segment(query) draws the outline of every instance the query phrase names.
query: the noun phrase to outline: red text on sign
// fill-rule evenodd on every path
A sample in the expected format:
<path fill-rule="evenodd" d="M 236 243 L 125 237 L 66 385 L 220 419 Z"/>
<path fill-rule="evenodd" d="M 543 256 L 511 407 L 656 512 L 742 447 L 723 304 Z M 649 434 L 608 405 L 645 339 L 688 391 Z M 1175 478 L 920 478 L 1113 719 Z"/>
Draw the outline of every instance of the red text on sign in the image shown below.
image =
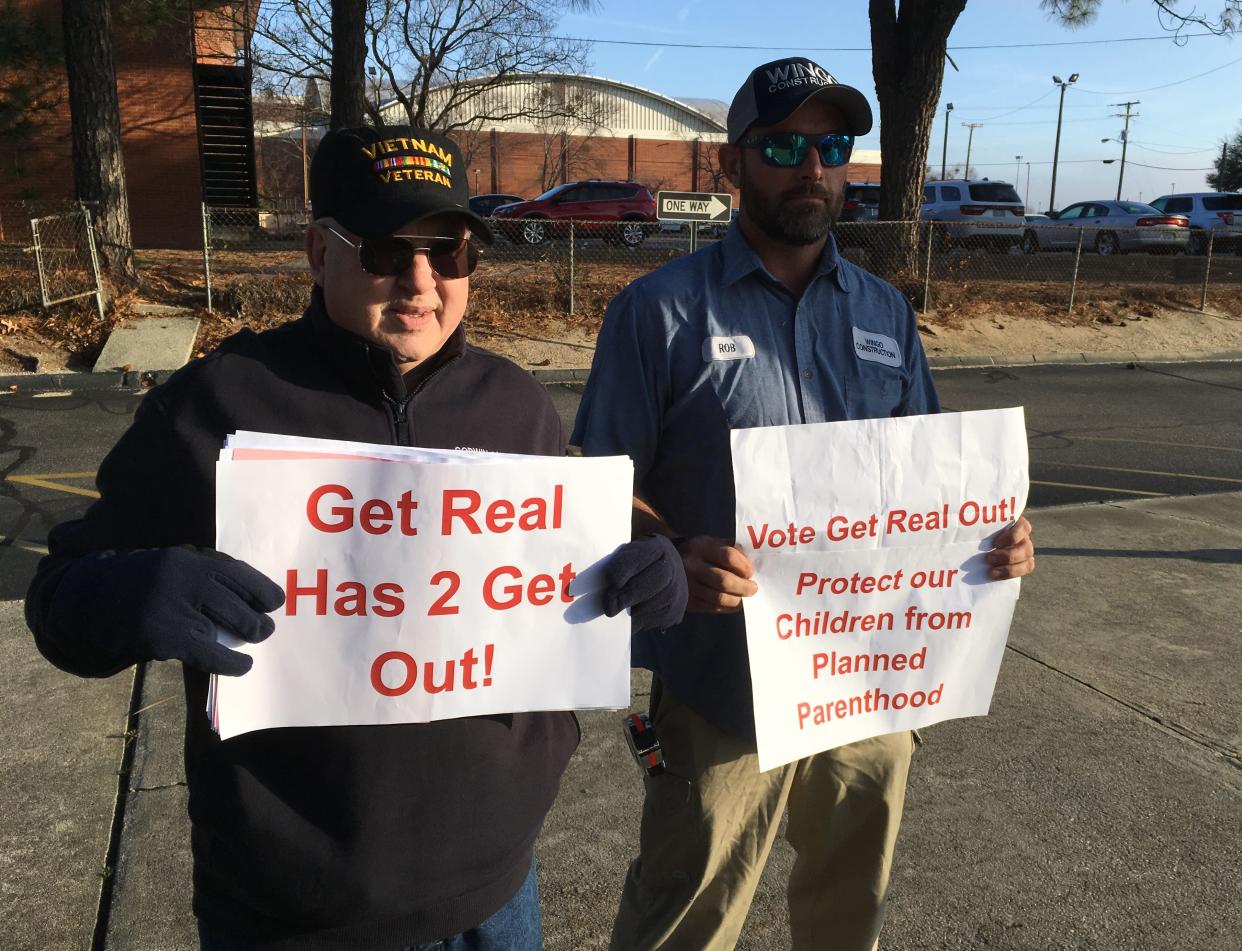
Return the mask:
<path fill-rule="evenodd" d="M 485 532 L 502 534 L 514 529 L 526 532 L 561 528 L 563 511 L 563 485 L 556 484 L 550 498 L 534 496 L 516 503 L 508 499 L 497 499 L 484 506 L 480 493 L 470 489 L 446 489 L 442 498 L 441 533 L 446 536 L 452 535 L 455 521 L 467 532 L 477 535 Z"/>
<path fill-rule="evenodd" d="M 494 655 L 494 644 L 485 644 L 483 650 L 481 676 L 476 676 L 480 660 L 473 647 L 466 650 L 460 659 L 450 659 L 446 661 L 418 660 L 404 651 L 391 651 L 381 654 L 373 661 L 370 671 L 370 682 L 375 692 L 388 697 L 402 696 L 418 686 L 426 693 L 433 694 L 491 686 Z"/>
<path fill-rule="evenodd" d="M 566 563 L 556 575 L 545 573 L 535 574 L 525 581 L 521 569 L 511 565 L 498 567 L 489 573 L 484 581 L 483 596 L 486 606 L 496 610 L 506 610 L 526 602 L 536 606 L 546 605 L 555 600 L 568 604 L 574 600 L 568 589 L 576 575 L 571 563 Z"/>
<path fill-rule="evenodd" d="M 759 549 L 766 547 L 774 548 L 793 547 L 799 544 L 809 544 L 814 541 L 816 533 L 813 526 L 798 526 L 791 521 L 787 528 L 770 528 L 767 522 L 757 529 L 752 525 L 747 525 L 747 530 L 752 548 Z"/>
<path fill-rule="evenodd" d="M 347 532 L 357 524 L 365 533 L 373 535 L 387 534 L 394 526 L 394 518 L 398 519 L 396 526 L 403 536 L 417 536 L 417 530 L 413 523 L 413 515 L 419 504 L 408 490 L 402 493 L 395 506 L 381 499 L 370 499 L 358 505 L 338 503 L 353 503 L 354 496 L 347 487 L 337 484 L 327 484 L 317 488 L 307 497 L 306 512 L 308 521 L 316 530 L 327 533 Z"/>
<path fill-rule="evenodd" d="M 845 516 L 839 515 L 833 516 L 828 520 L 826 532 L 829 541 L 843 541 L 849 539 L 862 539 L 868 537 L 876 537 L 877 516 L 873 514 L 864 519 L 852 520 Z"/>
<path fill-rule="evenodd" d="M 331 599 L 331 613 L 340 616 L 366 616 L 373 614 L 379 617 L 394 617 L 402 613 L 405 606 L 402 586 L 392 582 L 379 583 L 371 588 L 358 581 L 343 581 L 330 588 L 335 597 Z M 297 616 L 300 602 L 305 598 L 311 599 L 313 615 L 322 616 L 329 614 L 330 585 L 327 569 L 317 569 L 313 583 L 300 583 L 297 569 L 288 569 L 286 576 L 284 611 L 287 616 Z"/>

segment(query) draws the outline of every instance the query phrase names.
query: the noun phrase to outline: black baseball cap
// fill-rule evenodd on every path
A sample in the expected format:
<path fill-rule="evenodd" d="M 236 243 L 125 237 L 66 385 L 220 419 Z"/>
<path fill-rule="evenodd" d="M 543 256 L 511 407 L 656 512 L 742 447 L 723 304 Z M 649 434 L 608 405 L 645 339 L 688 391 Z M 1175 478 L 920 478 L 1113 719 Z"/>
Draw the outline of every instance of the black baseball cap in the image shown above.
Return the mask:
<path fill-rule="evenodd" d="M 812 97 L 833 104 L 844 114 L 848 127 L 844 131 L 859 136 L 869 133 L 873 124 L 871 108 L 864 95 L 853 87 L 841 84 L 821 66 L 803 57 L 791 57 L 764 64 L 753 70 L 734 97 L 727 116 L 728 143 L 736 144 L 752 126 L 770 126 L 780 123 Z"/>
<path fill-rule="evenodd" d="M 331 217 L 359 237 L 378 237 L 390 234 L 407 222 L 445 213 L 459 214 L 469 220 L 471 231 L 490 244 L 493 236 L 486 222 L 468 208 L 467 170 L 459 148 L 450 138 L 430 131 L 401 126 L 345 128 L 332 130 L 323 137 L 312 160 L 309 185 L 313 218 Z"/>

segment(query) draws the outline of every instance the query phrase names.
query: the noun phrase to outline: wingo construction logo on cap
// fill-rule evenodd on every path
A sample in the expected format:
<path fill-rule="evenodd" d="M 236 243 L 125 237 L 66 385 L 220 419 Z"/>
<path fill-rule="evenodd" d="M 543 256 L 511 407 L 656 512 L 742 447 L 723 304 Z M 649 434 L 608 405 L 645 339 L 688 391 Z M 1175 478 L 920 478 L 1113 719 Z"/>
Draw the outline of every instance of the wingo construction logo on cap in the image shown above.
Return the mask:
<path fill-rule="evenodd" d="M 802 61 L 783 64 L 773 69 L 764 70 L 768 83 L 768 93 L 774 93 L 787 89 L 810 84 L 816 86 L 835 85 L 836 81 L 825 69 L 810 61 Z"/>
<path fill-rule="evenodd" d="M 361 147 L 362 152 L 372 161 L 372 169 L 379 178 L 387 184 L 410 181 L 431 182 L 452 189 L 452 155 L 431 141 L 418 138 L 398 137 L 379 141 Z"/>

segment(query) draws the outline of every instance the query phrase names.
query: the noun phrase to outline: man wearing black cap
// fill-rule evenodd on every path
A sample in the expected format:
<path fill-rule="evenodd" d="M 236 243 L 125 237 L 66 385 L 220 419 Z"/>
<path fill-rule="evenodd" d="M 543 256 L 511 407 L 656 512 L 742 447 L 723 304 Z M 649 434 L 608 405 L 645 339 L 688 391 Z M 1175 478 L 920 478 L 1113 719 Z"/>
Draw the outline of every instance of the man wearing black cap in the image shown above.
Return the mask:
<path fill-rule="evenodd" d="M 479 240 L 491 241 L 486 223 L 468 211 L 465 168 L 453 141 L 418 129 L 333 130 L 321 142 L 311 169 L 313 221 L 305 244 L 314 286 L 304 317 L 261 335 L 244 330 L 146 395 L 128 431 L 97 473 L 100 498 L 81 519 L 57 526 L 27 595 L 27 618 L 42 653 L 58 667 L 83 676 L 107 676 L 152 658 L 182 661 L 187 706 L 185 756 L 194 863 L 194 910 L 205 951 L 428 948 L 533 951 L 542 945 L 533 845 L 579 733 L 571 713 L 528 713 L 392 726 L 275 729 L 220 741 L 205 716 L 209 674 L 243 675 L 251 659 L 216 642 L 219 627 L 252 642 L 270 635 L 285 592 L 253 568 L 215 551 L 215 461 L 226 434 L 245 430 L 380 443 L 560 456 L 564 447 L 559 417 L 541 385 L 508 361 L 467 344 L 462 321 Z M 625 545 L 609 565 L 611 611 L 631 607 L 635 625 L 667 626 L 682 616 L 685 578 L 669 540 L 650 538 Z"/>
<path fill-rule="evenodd" d="M 647 779 L 639 856 L 629 869 L 612 940 L 613 951 L 655 948 L 718 951 L 734 947 L 783 814 L 788 812 L 787 836 L 797 855 L 787 891 L 794 949 L 870 951 L 877 942 L 913 743 L 910 732 L 875 737 L 759 773 L 741 599 L 757 591 L 750 560 L 733 544 L 735 502 L 729 438 L 730 429 L 938 412 L 939 406 L 911 306 L 896 289 L 840 257 L 829 232 L 840 209 L 853 141 L 872 129 L 867 99 L 805 58 L 789 58 L 753 70 L 731 103 L 720 165 L 741 194 L 740 215 L 723 240 L 631 284 L 609 306 L 571 440 L 589 454 L 627 453 L 635 460 L 636 508 L 652 529 L 675 537 L 690 582 L 690 606 L 683 622 L 657 637 L 635 636 L 632 662 L 654 671 L 651 717 L 665 756 L 665 773 Z M 1021 517 L 987 556 L 995 579 L 1023 576 L 1034 567 L 1028 524 Z"/>

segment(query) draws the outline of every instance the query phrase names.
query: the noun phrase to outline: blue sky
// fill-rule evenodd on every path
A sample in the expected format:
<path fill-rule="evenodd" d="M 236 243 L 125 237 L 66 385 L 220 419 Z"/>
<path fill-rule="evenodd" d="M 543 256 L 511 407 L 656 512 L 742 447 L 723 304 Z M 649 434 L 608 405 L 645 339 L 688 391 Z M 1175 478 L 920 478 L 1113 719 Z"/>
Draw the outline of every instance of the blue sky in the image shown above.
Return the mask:
<path fill-rule="evenodd" d="M 949 127 L 948 164 L 965 161 L 968 131 L 961 123 L 976 122 L 970 159 L 980 176 L 1014 181 L 1018 155 L 1024 156 L 1016 184 L 1032 209 L 1045 209 L 1048 203 L 1059 94 L 1050 77 L 1080 73 L 1066 95 L 1055 204 L 1115 196 L 1119 164 L 1103 165 L 1101 159 L 1120 157 L 1120 146 L 1103 138 L 1119 139 L 1123 123 L 1112 104 L 1139 99 L 1131 125 L 1123 198 L 1149 200 L 1171 191 L 1205 190 L 1204 177 L 1224 140 L 1242 125 L 1242 41 L 1224 37 L 1196 37 L 1179 46 L 1171 40 L 1018 49 L 952 50 L 956 46 L 1101 40 L 1164 36 L 1152 0 L 1105 0 L 1099 19 L 1086 29 L 1068 30 L 1049 20 L 1036 0 L 970 0 L 948 42 L 959 72 L 948 66 L 928 159 L 939 169 L 946 101 L 955 103 Z M 675 96 L 729 99 L 754 65 L 788 55 L 808 55 L 843 81 L 863 90 L 879 118 L 872 77 L 866 0 L 770 3 L 736 0 L 603 0 L 593 14 L 565 16 L 559 32 L 571 36 L 658 44 L 649 46 L 593 45 L 589 72 Z M 688 49 L 666 45 L 678 43 L 761 46 L 772 50 Z M 860 148 L 880 148 L 877 132 L 859 141 Z M 1198 0 L 1200 8 L 1213 11 L 1220 0 Z M 1028 195 L 1026 161 L 1031 163 Z"/>

